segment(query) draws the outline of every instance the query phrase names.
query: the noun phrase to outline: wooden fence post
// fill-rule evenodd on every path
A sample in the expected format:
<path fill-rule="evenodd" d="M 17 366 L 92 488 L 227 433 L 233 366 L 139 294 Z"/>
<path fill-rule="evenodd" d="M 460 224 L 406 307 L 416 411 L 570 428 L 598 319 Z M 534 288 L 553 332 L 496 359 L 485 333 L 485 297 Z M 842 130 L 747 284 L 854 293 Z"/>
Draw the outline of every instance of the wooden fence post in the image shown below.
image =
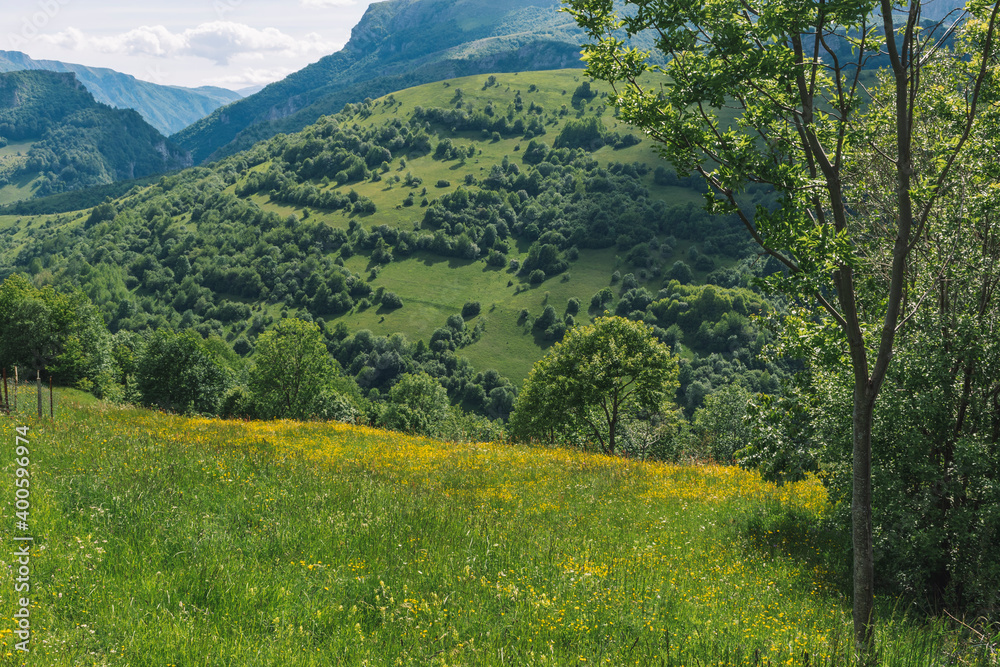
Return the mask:
<path fill-rule="evenodd" d="M 54 420 L 54 401 L 53 386 L 52 377 L 50 373 L 49 380 L 50 406 L 50 419 Z"/>
<path fill-rule="evenodd" d="M 37 390 L 37 410 L 39 419 L 43 419 L 42 394 L 41 375 L 40 368 L 37 372 L 36 384 Z"/>
<path fill-rule="evenodd" d="M 5 407 L 9 410 L 10 404 L 9 399 L 7 377 L 7 371 L 5 367 L 2 372 L 3 378 L 3 385 L 4 403 Z"/>
<path fill-rule="evenodd" d="M 14 369 L 14 392 L 13 411 L 15 414 L 17 410 L 18 398 L 19 379 L 18 372 L 18 368 L 15 364 Z"/>

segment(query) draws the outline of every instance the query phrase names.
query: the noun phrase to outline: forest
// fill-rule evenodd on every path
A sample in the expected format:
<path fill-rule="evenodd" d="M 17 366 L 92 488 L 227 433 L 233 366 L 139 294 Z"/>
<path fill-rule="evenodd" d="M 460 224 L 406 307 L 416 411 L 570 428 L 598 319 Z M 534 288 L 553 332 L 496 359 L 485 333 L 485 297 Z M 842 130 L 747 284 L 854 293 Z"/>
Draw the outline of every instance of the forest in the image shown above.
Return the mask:
<path fill-rule="evenodd" d="M 188 166 L 191 161 L 182 150 L 170 143 L 132 109 L 115 109 L 97 102 L 72 74 L 39 70 L 0 73 L 0 144 L 8 141 L 31 142 L 21 161 L 0 173 L 0 187 L 24 177 L 32 181 L 30 196 L 39 197 L 158 174 Z"/>

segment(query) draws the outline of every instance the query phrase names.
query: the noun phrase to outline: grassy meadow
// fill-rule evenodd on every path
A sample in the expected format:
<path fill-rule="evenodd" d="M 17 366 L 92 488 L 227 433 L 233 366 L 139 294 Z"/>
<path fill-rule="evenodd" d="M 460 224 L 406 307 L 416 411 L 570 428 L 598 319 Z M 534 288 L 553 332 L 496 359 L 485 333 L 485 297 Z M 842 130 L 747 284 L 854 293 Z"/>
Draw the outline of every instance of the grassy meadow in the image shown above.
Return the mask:
<path fill-rule="evenodd" d="M 489 444 L 455 444 L 336 423 L 230 422 L 109 406 L 74 392 L 59 393 L 56 422 L 23 415 L 0 416 L 4 455 L 0 468 L 5 548 L 0 559 L 0 665 L 613 665 L 840 664 L 850 652 L 850 610 L 843 577 L 846 552 L 819 527 L 830 503 L 816 479 L 777 488 L 748 471 L 722 466 L 649 464 L 568 450 Z M 17 653 L 13 628 L 15 426 L 30 426 L 31 654 Z M 978 655 L 957 635 L 886 610 L 879 633 L 886 664 L 970 664 Z"/>

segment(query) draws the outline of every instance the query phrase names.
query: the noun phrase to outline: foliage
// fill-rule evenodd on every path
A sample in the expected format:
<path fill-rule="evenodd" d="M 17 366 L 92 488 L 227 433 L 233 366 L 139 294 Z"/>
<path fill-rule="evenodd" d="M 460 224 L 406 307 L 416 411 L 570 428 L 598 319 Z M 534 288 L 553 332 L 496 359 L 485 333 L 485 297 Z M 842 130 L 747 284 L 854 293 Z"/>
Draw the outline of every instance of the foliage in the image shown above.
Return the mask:
<path fill-rule="evenodd" d="M 272 329 L 259 336 L 247 375 L 254 415 L 264 419 L 283 418 L 303 419 L 316 417 L 344 421 L 352 421 L 361 413 L 353 398 L 339 391 L 350 384 L 341 379 L 339 366 L 330 356 L 324 343 L 324 337 L 316 324 L 289 317 L 281 321 Z"/>
<path fill-rule="evenodd" d="M 648 326 L 617 317 L 597 318 L 593 325 L 570 328 L 562 341 L 534 366 L 519 396 L 510 425 L 511 435 L 522 440 L 537 439 L 573 441 L 584 435 L 604 453 L 615 455 L 620 423 L 642 411 L 659 413 L 672 399 L 677 386 L 677 364 L 667 348 L 656 340 Z"/>
<path fill-rule="evenodd" d="M 692 432 L 697 441 L 696 450 L 699 459 L 707 459 L 729 464 L 734 462 L 736 453 L 746 447 L 749 441 L 750 430 L 746 414 L 751 398 L 749 391 L 737 384 L 730 384 L 706 396 L 703 406 L 695 411 L 692 421 Z"/>
<path fill-rule="evenodd" d="M 0 287 L 0 368 L 10 368 L 15 365 L 22 366 L 22 377 L 27 377 L 27 370 L 45 370 L 58 382 L 74 385 L 80 382 L 92 381 L 101 372 L 108 343 L 108 335 L 99 314 L 86 296 L 79 289 L 68 292 L 58 292 L 51 287 L 36 289 L 19 273 L 6 279 Z"/>
<path fill-rule="evenodd" d="M 149 335 L 136 368 L 136 385 L 140 400 L 144 404 L 166 410 L 188 413 L 216 414 L 229 384 L 222 360 L 206 344 L 200 335 L 192 330 L 177 333 L 167 330 L 159 330 Z"/>
<path fill-rule="evenodd" d="M 379 419 L 380 423 L 388 428 L 414 434 L 437 435 L 449 413 L 449 403 L 446 391 L 435 379 L 425 373 L 405 374 L 393 385 Z"/>
<path fill-rule="evenodd" d="M 997 609 L 1000 572 L 992 563 L 990 542 L 1000 530 L 1000 521 L 992 510 L 1000 500 L 992 481 L 998 474 L 1000 359 L 994 325 L 1000 306 L 996 292 L 1000 251 L 992 191 L 998 175 L 994 163 L 996 110 L 984 110 L 972 130 L 975 140 L 952 175 L 943 184 L 943 194 L 928 219 L 935 233 L 922 238 L 906 272 L 915 294 L 927 295 L 924 307 L 912 311 L 900 333 L 873 430 L 872 470 L 881 482 L 876 489 L 873 516 L 876 537 L 874 547 L 879 582 L 885 589 L 912 597 L 931 610 L 941 605 L 970 614 L 991 614 Z M 797 319 L 784 344 L 808 359 L 808 368 L 784 400 L 771 400 L 788 411 L 785 423 L 767 422 L 749 455 L 777 462 L 782 473 L 822 468 L 834 497 L 846 498 L 852 484 L 842 426 L 850 417 L 835 397 L 850 390 L 850 378 L 835 362 L 815 350 L 832 350 L 830 344 L 815 345 L 818 336 Z M 915 122 L 920 152 L 930 152 L 932 143 L 953 133 L 955 118 L 940 112 L 918 116 Z M 856 164 L 854 176 L 867 193 L 878 192 L 882 158 L 874 149 Z M 943 83 L 955 75 L 954 66 L 929 68 L 922 74 L 934 83 Z M 854 204 L 858 211 L 874 217 L 882 203 L 869 194 Z M 938 107 L 934 85 L 920 99 L 922 108 Z M 886 140 L 885 131 L 873 126 L 869 132 L 875 146 Z M 878 240 L 872 238 L 871 258 L 879 255 Z"/>

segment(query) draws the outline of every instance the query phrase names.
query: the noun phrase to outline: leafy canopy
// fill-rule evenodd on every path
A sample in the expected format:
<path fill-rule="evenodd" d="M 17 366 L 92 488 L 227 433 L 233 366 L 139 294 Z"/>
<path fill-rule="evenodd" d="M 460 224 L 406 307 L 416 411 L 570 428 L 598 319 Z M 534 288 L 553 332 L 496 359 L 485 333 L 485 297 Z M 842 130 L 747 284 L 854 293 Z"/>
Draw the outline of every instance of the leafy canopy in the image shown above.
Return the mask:
<path fill-rule="evenodd" d="M 249 386 L 257 415 L 263 418 L 291 418 L 330 417 L 349 420 L 354 414 L 350 399 L 343 397 L 337 388 L 345 382 L 337 382 L 341 375 L 338 363 L 330 356 L 318 325 L 294 318 L 280 320 L 275 328 L 260 335 L 249 372 Z"/>
<path fill-rule="evenodd" d="M 560 438 L 579 441 L 585 438 L 597 444 L 604 453 L 615 454 L 618 434 L 623 422 L 641 414 L 659 412 L 664 404 L 672 398 L 678 386 L 678 366 L 667 347 L 654 337 L 651 329 L 644 324 L 619 317 L 597 318 L 592 326 L 571 327 L 561 343 L 557 343 L 547 355 L 535 364 L 519 396 L 510 426 L 511 434 L 520 439 L 540 438 L 554 440 L 558 432 Z"/>
<path fill-rule="evenodd" d="M 72 384 L 87 378 L 93 378 L 99 371 L 102 353 L 107 344 L 108 335 L 100 315 L 85 294 L 78 289 L 60 293 L 50 286 L 40 289 L 35 288 L 23 275 L 15 274 L 6 279 L 0 287 L 0 368 L 18 365 L 23 369 L 46 369 L 60 382 Z"/>

